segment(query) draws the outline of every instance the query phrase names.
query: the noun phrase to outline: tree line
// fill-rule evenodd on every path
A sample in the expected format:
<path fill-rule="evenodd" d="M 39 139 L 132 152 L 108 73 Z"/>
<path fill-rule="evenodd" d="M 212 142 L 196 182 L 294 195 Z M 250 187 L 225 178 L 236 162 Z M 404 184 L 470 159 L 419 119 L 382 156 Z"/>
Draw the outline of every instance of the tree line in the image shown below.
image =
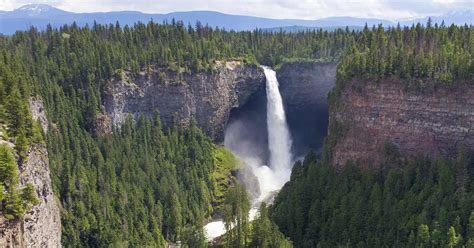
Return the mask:
<path fill-rule="evenodd" d="M 0 130 L 2 137 L 14 143 L 16 150 L 3 152 L 2 167 L 13 168 L 10 154 L 19 162 L 25 158 L 29 146 L 43 139 L 38 124 L 33 121 L 28 109 L 28 99 L 34 95 L 41 96 L 44 101 L 50 129 L 45 138 L 48 149 L 54 190 L 62 205 L 63 246 L 162 246 L 166 242 L 182 241 L 186 244 L 202 243 L 203 237 L 201 226 L 215 208 L 216 192 L 221 196 L 212 175 L 218 167 L 215 159 L 216 149 L 212 143 L 198 128 L 163 127 L 158 118 L 140 118 L 135 122 L 128 120 L 110 135 L 98 136 L 94 133 L 97 116 L 102 113 L 104 91 L 110 78 L 122 69 L 137 73 L 152 66 L 164 67 L 178 73 L 211 72 L 215 60 L 240 60 L 250 64 L 262 64 L 274 66 L 287 61 L 309 60 L 338 62 L 338 82 L 354 76 L 380 77 L 390 75 L 406 78 L 423 78 L 463 80 L 472 78 L 473 27 L 419 25 L 385 30 L 381 27 L 366 28 L 360 32 L 342 28 L 334 31 L 315 30 L 295 33 L 252 31 L 236 32 L 210 28 L 199 23 L 193 26 L 174 21 L 170 23 L 138 23 L 132 27 L 128 26 L 96 24 L 84 27 L 73 24 L 54 29 L 50 27 L 40 32 L 34 28 L 8 36 L 0 36 Z M 456 234 L 466 238 L 465 215 L 460 215 L 461 229 L 449 218 Z M 300 244 L 299 236 L 290 232 L 280 221 L 276 221 L 285 235 L 295 238 L 295 244 Z M 263 218 L 264 228 L 254 228 L 255 232 L 266 233 L 276 228 Z M 409 225 L 416 237 L 421 226 Z M 436 228 L 435 223 L 415 223 L 428 225 L 430 232 Z M 9 186 L 4 183 L 2 194 L 9 194 Z M 242 232 L 232 236 L 242 240 Z M 443 224 L 442 234 L 448 227 Z"/>
<path fill-rule="evenodd" d="M 340 246 L 357 247 L 473 247 L 474 243 L 474 168 L 474 158 L 461 152 L 456 159 L 439 159 L 431 161 L 423 158 L 412 161 L 387 162 L 380 171 L 362 169 L 350 161 L 341 173 L 336 171 L 327 160 L 318 160 L 314 154 L 307 155 L 303 163 L 297 162 L 293 169 L 290 182 L 286 184 L 277 197 L 271 211 L 272 220 L 279 225 L 281 231 L 291 239 L 297 247 L 336 247 Z"/>
<path fill-rule="evenodd" d="M 389 77 L 394 77 L 422 84 L 432 84 L 451 85 L 455 83 L 471 83 L 474 76 L 474 28 L 468 25 L 460 26 L 453 25 L 449 26 L 433 24 L 429 20 L 425 27 L 418 23 L 410 27 L 400 27 L 400 26 L 385 28 L 381 25 L 370 29 L 366 26 L 361 33 L 352 37 L 352 41 L 338 67 L 338 80 L 346 80 L 354 77 L 374 80 Z"/>

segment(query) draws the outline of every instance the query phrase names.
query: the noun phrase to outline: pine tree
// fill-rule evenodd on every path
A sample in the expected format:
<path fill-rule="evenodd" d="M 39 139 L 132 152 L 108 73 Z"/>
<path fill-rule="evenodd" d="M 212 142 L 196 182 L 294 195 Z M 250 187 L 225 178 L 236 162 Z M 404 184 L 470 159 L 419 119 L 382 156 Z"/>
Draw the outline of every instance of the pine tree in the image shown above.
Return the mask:
<path fill-rule="evenodd" d="M 456 247 L 459 242 L 460 242 L 462 237 L 456 233 L 455 228 L 452 226 L 451 226 L 448 231 L 447 235 L 448 235 L 447 247 L 452 248 Z"/>
<path fill-rule="evenodd" d="M 429 247 L 430 241 L 430 235 L 429 228 L 427 225 L 423 224 L 419 226 L 417 233 L 417 247 Z"/>

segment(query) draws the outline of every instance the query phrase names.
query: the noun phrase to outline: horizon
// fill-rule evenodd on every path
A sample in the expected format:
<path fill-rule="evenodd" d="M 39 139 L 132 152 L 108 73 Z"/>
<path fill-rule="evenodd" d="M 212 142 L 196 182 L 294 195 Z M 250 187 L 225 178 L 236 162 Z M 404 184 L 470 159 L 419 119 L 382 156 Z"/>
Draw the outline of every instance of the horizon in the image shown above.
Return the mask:
<path fill-rule="evenodd" d="M 142 0 L 0 0 L 0 35 L 0 221 L 0 247 L 236 247 L 243 248 L 266 247 L 296 248 L 303 247 L 474 247 L 474 0 L 161 0 L 157 3 Z"/>
<path fill-rule="evenodd" d="M 440 16 L 455 11 L 474 11 L 474 4 L 469 1 L 422 0 L 407 5 L 408 1 L 404 0 L 393 2 L 386 0 L 362 0 L 343 3 L 339 0 L 332 1 L 326 0 L 309 0 L 304 3 L 290 4 L 290 0 L 277 0 L 275 4 L 269 0 L 247 1 L 247 4 L 238 3 L 234 0 L 219 1 L 220 4 L 212 4 L 215 0 L 206 1 L 204 8 L 202 3 L 193 3 L 189 0 L 179 1 L 163 1 L 155 6 L 150 6 L 147 0 L 132 4 L 119 1 L 104 0 L 100 1 L 79 1 L 53 1 L 47 0 L 38 2 L 16 1 L 5 0 L 0 3 L 0 11 L 13 11 L 29 5 L 47 5 L 65 11 L 79 14 L 88 13 L 97 13 L 135 11 L 147 14 L 167 14 L 177 12 L 195 12 L 199 11 L 214 12 L 230 15 L 247 16 L 283 20 L 289 19 L 306 20 L 316 20 L 333 17 L 346 17 L 376 19 L 380 19 L 394 22 L 399 21 L 408 21 L 421 18 Z M 317 13 L 310 16 L 302 12 Z M 276 7 L 280 10 L 270 11 Z M 371 8 L 360 8 L 366 6 Z M 249 6 L 256 6 L 254 9 Z"/>

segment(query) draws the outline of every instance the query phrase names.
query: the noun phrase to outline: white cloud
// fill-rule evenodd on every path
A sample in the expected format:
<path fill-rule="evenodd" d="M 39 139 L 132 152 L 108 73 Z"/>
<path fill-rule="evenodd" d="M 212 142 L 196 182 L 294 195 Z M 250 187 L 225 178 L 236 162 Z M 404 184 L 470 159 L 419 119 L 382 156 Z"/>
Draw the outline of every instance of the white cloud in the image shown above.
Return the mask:
<path fill-rule="evenodd" d="M 474 9 L 474 1 L 470 0 L 239 0 L 161 0 L 157 1 L 145 0 L 39 0 L 34 3 L 46 3 L 65 10 L 76 12 L 91 12 L 121 10 L 135 10 L 150 13 L 166 13 L 176 11 L 201 10 L 211 10 L 234 14 L 238 14 L 277 18 L 316 19 L 331 16 L 345 16 L 368 17 L 390 19 L 402 19 L 443 13 L 458 9 Z M 0 0 L 0 9 L 9 10 L 28 4 L 30 0 Z"/>

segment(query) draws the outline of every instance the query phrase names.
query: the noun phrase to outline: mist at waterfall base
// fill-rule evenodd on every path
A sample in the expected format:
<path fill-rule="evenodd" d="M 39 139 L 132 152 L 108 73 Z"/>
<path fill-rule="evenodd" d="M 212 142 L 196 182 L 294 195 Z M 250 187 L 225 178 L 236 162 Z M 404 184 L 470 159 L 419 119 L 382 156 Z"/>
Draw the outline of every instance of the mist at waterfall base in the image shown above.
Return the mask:
<path fill-rule="evenodd" d="M 290 179 L 292 161 L 291 150 L 291 140 L 282 99 L 275 71 L 267 67 L 263 67 L 266 78 L 266 115 L 254 116 L 250 118 L 259 118 L 266 117 L 266 132 L 262 132 L 258 127 L 249 126 L 249 122 L 245 120 L 239 120 L 231 122 L 226 131 L 224 145 L 243 161 L 248 170 L 240 179 L 246 187 L 251 196 L 257 196 L 252 199 L 254 205 L 259 205 L 260 202 L 266 201 Z M 268 142 L 260 142 L 254 137 L 266 136 Z"/>
<path fill-rule="evenodd" d="M 275 194 L 290 179 L 292 161 L 291 150 L 291 140 L 283 104 L 275 71 L 267 67 L 263 67 L 266 78 L 266 89 L 265 91 L 266 99 L 257 94 L 245 108 L 250 108 L 241 115 L 237 113 L 230 122 L 226 130 L 224 142 L 225 147 L 232 151 L 244 164 L 243 168 L 239 174 L 239 180 L 245 187 L 249 193 L 252 203 L 252 208 L 249 214 L 249 219 L 254 220 L 261 202 L 270 202 Z M 224 222 L 220 221 L 215 221 L 207 224 L 204 228 L 208 241 L 225 234 Z"/>

